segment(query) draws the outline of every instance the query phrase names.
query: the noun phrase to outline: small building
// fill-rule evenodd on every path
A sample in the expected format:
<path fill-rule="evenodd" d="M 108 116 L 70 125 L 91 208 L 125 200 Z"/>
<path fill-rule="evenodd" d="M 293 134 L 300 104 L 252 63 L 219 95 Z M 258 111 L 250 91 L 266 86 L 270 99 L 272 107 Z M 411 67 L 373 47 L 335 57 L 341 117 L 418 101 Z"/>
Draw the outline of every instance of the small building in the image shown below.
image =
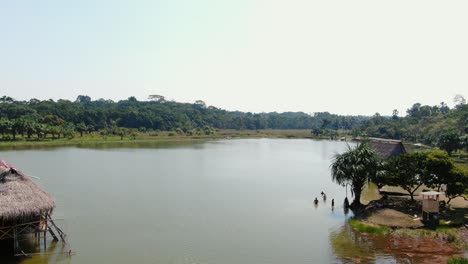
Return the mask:
<path fill-rule="evenodd" d="M 23 239 L 29 235 L 33 236 L 39 244 L 39 248 L 41 248 L 41 242 L 46 248 L 46 239 L 48 231 L 55 240 L 61 239 L 65 243 L 65 235 L 59 227 L 54 222 L 51 217 L 53 211 L 56 205 L 54 200 L 50 194 L 46 192 L 34 182 L 31 178 L 4 161 L 0 159 L 0 240 L 13 239 L 14 255 L 27 255 L 20 248 L 19 239 Z"/>
<path fill-rule="evenodd" d="M 441 193 L 434 191 L 428 191 L 426 192 L 421 192 L 420 194 L 422 197 L 422 219 L 424 224 L 429 226 L 434 227 L 438 225 L 439 205 L 439 196 Z"/>
<path fill-rule="evenodd" d="M 369 138 L 369 144 L 372 149 L 376 152 L 381 159 L 384 159 L 401 155 L 407 153 L 407 152 L 401 140 L 386 139 L 378 138 Z"/>

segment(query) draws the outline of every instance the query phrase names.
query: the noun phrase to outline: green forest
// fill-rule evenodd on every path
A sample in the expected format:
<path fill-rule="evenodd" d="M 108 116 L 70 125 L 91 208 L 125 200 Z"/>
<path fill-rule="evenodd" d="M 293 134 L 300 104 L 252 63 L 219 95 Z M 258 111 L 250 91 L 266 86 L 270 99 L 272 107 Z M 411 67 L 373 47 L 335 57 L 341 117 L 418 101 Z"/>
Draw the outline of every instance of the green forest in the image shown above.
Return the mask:
<path fill-rule="evenodd" d="M 463 96 L 457 95 L 454 101 L 456 105 L 451 109 L 444 103 L 432 106 L 416 103 L 409 107 L 403 117 L 395 110 L 387 115 L 378 113 L 371 116 L 338 115 L 327 112 L 318 112 L 311 114 L 301 112 L 267 113 L 255 113 L 225 110 L 212 106 L 207 106 L 204 101 L 198 100 L 193 103 L 183 103 L 167 100 L 162 95 L 150 95 L 146 101 L 138 101 L 134 96 L 117 102 L 104 99 L 93 100 L 88 95 L 78 95 L 75 101 L 65 100 L 44 100 L 32 99 L 23 102 L 7 96 L 0 97 L 0 134 L 3 141 L 23 139 L 69 138 L 95 132 L 123 135 L 140 132 L 163 131 L 172 131 L 186 135 L 215 133 L 217 129 L 253 130 L 272 129 L 290 130 L 295 129 L 308 129 L 311 137 L 334 138 L 341 136 L 390 138 L 423 143 L 431 146 L 446 144 L 445 148 L 448 152 L 467 147 L 468 119 L 468 106 Z"/>

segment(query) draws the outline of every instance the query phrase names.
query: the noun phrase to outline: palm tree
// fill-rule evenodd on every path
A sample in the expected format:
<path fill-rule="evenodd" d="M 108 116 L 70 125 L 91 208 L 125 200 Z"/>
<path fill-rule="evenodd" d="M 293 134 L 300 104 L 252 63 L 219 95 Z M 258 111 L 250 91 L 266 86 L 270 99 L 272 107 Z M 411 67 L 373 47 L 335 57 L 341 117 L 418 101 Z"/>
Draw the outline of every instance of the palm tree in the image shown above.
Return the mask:
<path fill-rule="evenodd" d="M 355 198 L 350 207 L 359 207 L 363 205 L 360 202 L 360 198 L 362 190 L 366 182 L 374 178 L 377 172 L 379 163 L 377 155 L 365 142 L 354 147 L 348 146 L 348 150 L 341 154 L 337 154 L 334 156 L 334 160 L 331 166 L 331 173 L 333 181 L 341 185 L 349 184 L 353 190 Z"/>

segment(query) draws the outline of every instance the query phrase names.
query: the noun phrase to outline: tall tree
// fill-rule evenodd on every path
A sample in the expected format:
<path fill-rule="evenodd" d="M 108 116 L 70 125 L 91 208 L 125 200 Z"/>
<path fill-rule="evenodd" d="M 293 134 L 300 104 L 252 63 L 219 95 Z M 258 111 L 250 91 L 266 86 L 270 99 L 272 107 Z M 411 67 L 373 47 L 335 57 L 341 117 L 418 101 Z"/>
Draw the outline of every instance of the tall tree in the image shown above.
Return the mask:
<path fill-rule="evenodd" d="M 80 122 L 80 123 L 76 125 L 76 130 L 80 133 L 80 137 L 82 137 L 84 132 L 87 130 L 87 127 L 85 123 L 84 122 Z"/>
<path fill-rule="evenodd" d="M 460 94 L 459 94 L 455 95 L 455 96 L 453 100 L 456 105 L 462 105 L 466 104 L 466 100 L 464 96 Z"/>
<path fill-rule="evenodd" d="M 148 98 L 149 100 L 158 102 L 162 103 L 167 101 L 166 100 L 164 96 L 160 95 L 149 95 Z"/>
<path fill-rule="evenodd" d="M 427 153 L 426 160 L 427 158 L 427 169 L 431 176 L 425 179 L 424 184 L 429 187 L 433 188 L 437 188 L 439 192 L 442 185 L 446 184 L 452 180 L 453 175 L 452 170 L 456 167 L 453 161 L 448 155 L 445 151 L 438 150 L 434 150 Z"/>
<path fill-rule="evenodd" d="M 450 157 L 452 153 L 457 150 L 462 148 L 461 140 L 460 139 L 460 135 L 455 131 L 449 131 L 439 136 L 438 141 L 438 145 L 440 149 L 447 151 L 447 152 Z"/>
<path fill-rule="evenodd" d="M 395 108 L 392 112 L 392 119 L 394 120 L 398 120 L 399 118 L 398 117 L 399 111 L 396 109 Z"/>
<path fill-rule="evenodd" d="M 457 197 L 462 197 L 466 200 L 468 200 L 468 171 L 467 171 L 460 167 L 455 166 L 450 173 L 450 179 L 446 184 L 447 189 L 446 190 L 446 195 L 449 199 L 447 203 L 450 203 L 451 200 Z"/>
<path fill-rule="evenodd" d="M 77 97 L 75 101 L 77 103 L 82 103 L 91 102 L 91 97 L 86 95 L 81 95 L 77 96 Z"/>
<path fill-rule="evenodd" d="M 399 186 L 410 194 L 412 202 L 414 199 L 414 192 L 426 182 L 430 182 L 429 178 L 433 176 L 428 169 L 427 162 L 427 153 L 411 153 L 391 158 L 385 161 L 383 168 L 383 177 L 379 177 L 378 184 L 382 185 Z"/>
<path fill-rule="evenodd" d="M 336 154 L 333 162 L 331 166 L 331 172 L 332 180 L 340 185 L 349 184 L 353 190 L 355 198 L 350 207 L 358 207 L 363 205 L 360 202 L 360 197 L 365 183 L 375 177 L 379 167 L 379 162 L 376 154 L 365 142 L 353 147 L 348 146 L 348 150 L 341 154 Z"/>

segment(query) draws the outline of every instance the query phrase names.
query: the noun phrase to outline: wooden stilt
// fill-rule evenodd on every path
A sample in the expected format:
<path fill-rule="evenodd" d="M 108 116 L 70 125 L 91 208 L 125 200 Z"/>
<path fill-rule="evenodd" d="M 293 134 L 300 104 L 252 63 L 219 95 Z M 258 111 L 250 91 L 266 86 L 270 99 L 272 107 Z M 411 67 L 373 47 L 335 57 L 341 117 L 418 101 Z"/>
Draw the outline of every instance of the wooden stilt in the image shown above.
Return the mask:
<path fill-rule="evenodd" d="M 14 234 L 13 232 L 14 246 L 14 254 L 17 254 L 18 241 L 17 240 L 17 234 L 16 225 L 13 230 Z"/>
<path fill-rule="evenodd" d="M 64 237 L 65 235 L 63 231 L 58 227 L 50 217 L 49 215 L 48 220 L 51 224 L 57 231 L 63 242 L 66 243 L 66 241 Z"/>
<path fill-rule="evenodd" d="M 5 237 L 13 240 L 13 248 L 15 256 L 28 256 L 32 254 L 48 254 L 57 243 L 56 241 L 63 240 L 61 252 L 70 254 L 69 248 L 65 249 L 67 244 L 66 239 L 66 235 L 55 223 L 51 218 L 49 214 L 42 214 L 40 221 L 19 224 L 0 228 L 0 239 L 5 238 Z M 21 248 L 21 241 L 24 239 L 34 239 L 36 246 L 36 253 L 31 252 L 25 253 Z M 47 239 L 47 234 L 49 232 L 54 241 L 48 244 Z"/>
<path fill-rule="evenodd" d="M 46 231 L 47 229 L 52 236 L 55 241 L 59 240 L 58 239 L 56 235 L 53 231 L 51 227 L 49 227 L 48 222 L 49 219 L 51 219 L 49 214 L 47 213 L 46 213 L 44 218 L 45 222 L 45 225 Z"/>
<path fill-rule="evenodd" d="M 48 230 L 49 232 L 52 236 L 55 241 L 58 241 L 59 240 L 55 233 L 55 231 L 54 233 L 51 227 L 49 227 Z"/>

